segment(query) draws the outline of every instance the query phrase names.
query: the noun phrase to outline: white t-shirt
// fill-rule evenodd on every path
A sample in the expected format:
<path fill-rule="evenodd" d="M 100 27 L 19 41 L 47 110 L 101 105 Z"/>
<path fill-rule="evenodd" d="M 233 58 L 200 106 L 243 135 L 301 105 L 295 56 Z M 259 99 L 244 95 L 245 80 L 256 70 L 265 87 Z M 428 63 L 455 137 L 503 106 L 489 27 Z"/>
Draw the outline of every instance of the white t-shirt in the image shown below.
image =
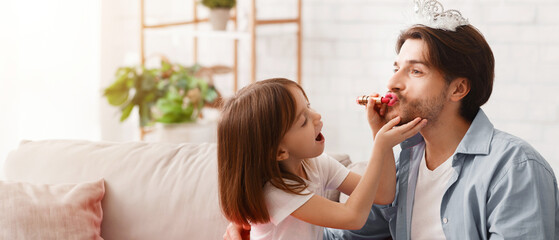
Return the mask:
<path fill-rule="evenodd" d="M 446 239 L 442 227 L 442 222 L 445 220 L 440 218 L 440 210 L 442 199 L 447 187 L 449 181 L 454 171 L 452 167 L 452 156 L 439 166 L 432 171 L 427 168 L 426 163 L 425 154 L 424 154 L 419 167 L 419 170 L 413 205 L 411 229 L 411 239 L 417 240 L 426 239 L 433 240 L 442 239 Z"/>
<path fill-rule="evenodd" d="M 345 179 L 350 171 L 336 160 L 324 153 L 320 156 L 309 160 L 303 163 L 303 167 L 308 177 L 308 188 L 303 191 L 303 193 L 310 193 L 306 195 L 297 195 L 292 193 L 288 193 L 275 187 L 268 182 L 265 186 L 265 198 L 270 217 L 270 222 L 263 224 L 255 224 L 251 226 L 250 239 L 257 240 L 271 239 L 278 240 L 292 240 L 296 239 L 315 240 L 322 240 L 323 234 L 323 227 L 313 225 L 296 218 L 290 215 L 314 195 L 324 196 L 327 189 L 336 189 Z"/>

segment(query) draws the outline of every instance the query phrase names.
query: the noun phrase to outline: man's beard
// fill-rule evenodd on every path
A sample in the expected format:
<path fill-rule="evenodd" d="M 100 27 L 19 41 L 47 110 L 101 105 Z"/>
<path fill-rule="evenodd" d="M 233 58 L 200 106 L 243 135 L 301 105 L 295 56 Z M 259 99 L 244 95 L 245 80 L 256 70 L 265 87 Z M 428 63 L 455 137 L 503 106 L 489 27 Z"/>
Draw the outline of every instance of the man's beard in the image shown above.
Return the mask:
<path fill-rule="evenodd" d="M 398 126 L 402 125 L 411 121 L 417 117 L 428 120 L 431 125 L 436 122 L 444 106 L 448 88 L 446 88 L 439 95 L 425 99 L 417 99 L 408 101 L 407 98 L 403 97 L 398 93 L 396 93 L 398 97 L 398 112 L 395 112 L 395 110 L 389 108 L 388 113 L 386 116 L 387 120 L 392 119 L 396 117 L 399 112 L 401 119 Z"/>

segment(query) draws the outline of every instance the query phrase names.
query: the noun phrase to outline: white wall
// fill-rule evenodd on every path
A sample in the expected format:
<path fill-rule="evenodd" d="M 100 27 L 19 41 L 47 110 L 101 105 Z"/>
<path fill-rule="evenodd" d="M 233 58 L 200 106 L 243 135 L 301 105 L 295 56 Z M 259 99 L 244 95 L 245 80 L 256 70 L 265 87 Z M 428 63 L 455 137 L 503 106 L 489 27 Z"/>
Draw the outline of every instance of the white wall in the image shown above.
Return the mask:
<path fill-rule="evenodd" d="M 403 22 L 403 8 L 408 6 L 409 0 L 304 0 L 304 86 L 308 93 L 312 104 L 323 116 L 328 150 L 349 153 L 354 161 L 366 161 L 370 153 L 370 135 L 363 110 L 353 102 L 355 97 L 373 91 L 386 92 L 386 82 L 392 73 L 392 63 L 395 57 L 394 44 Z M 551 164 L 555 170 L 559 169 L 559 153 L 554 149 L 556 144 L 554 140 L 559 134 L 559 76 L 556 72 L 559 63 L 559 2 L 550 0 L 444 0 L 444 4 L 447 9 L 455 8 L 460 10 L 465 17 L 485 35 L 494 52 L 496 60 L 496 77 L 493 95 L 488 104 L 483 107 L 497 128 L 514 134 L 530 142 Z M 276 11 L 290 4 L 283 1 L 267 1 L 261 12 Z M 269 39 L 260 44 L 273 48 L 275 39 Z M 276 58 L 271 52 L 267 57 Z"/>
<path fill-rule="evenodd" d="M 100 127 L 98 119 L 99 73 L 99 46 L 100 14 L 99 1 L 84 1 L 62 0 L 52 1 L 30 0 L 14 0 L 0 2 L 0 25 L 3 33 L 0 39 L 0 99 L 2 112 L 0 114 L 0 178 L 3 174 L 1 167 L 7 153 L 23 139 L 33 139 L 70 138 L 100 140 Z"/>
<path fill-rule="evenodd" d="M 363 109 L 354 103 L 356 96 L 373 92 L 386 92 L 386 81 L 391 75 L 395 40 L 404 23 L 403 9 L 409 6 L 407 0 L 303 0 L 304 38 L 303 86 L 307 91 L 313 107 L 322 113 L 328 151 L 349 153 L 354 161 L 366 161 L 370 153 L 371 139 Z M 553 0 L 444 0 L 446 8 L 457 8 L 485 35 L 493 50 L 496 58 L 496 77 L 493 95 L 488 104 L 483 107 L 497 128 L 514 134 L 530 142 L 552 165 L 555 169 L 559 169 L 559 153 L 553 149 L 555 136 L 559 135 L 559 81 L 555 70 L 559 64 L 559 13 L 559 1 Z M 101 85 L 106 86 L 110 83 L 117 66 L 127 63 L 138 62 L 139 9 L 136 0 L 125 0 L 115 1 L 103 0 L 102 30 Z M 261 28 L 258 44 L 258 78 L 279 77 L 295 78 L 295 38 L 292 29 L 277 26 Z M 191 63 L 190 37 L 178 31 L 150 33 L 148 43 L 149 52 L 163 52 L 173 60 L 187 64 Z M 137 140 L 136 120 L 132 119 L 122 124 L 118 123 L 118 111 L 104 102 L 100 105 L 104 139 L 115 140 Z M 164 4 L 148 3 L 151 21 L 188 19 L 189 5 L 180 0 L 168 0 Z M 295 0 L 258 0 L 258 14 L 261 18 L 295 16 Z M 227 59 L 231 59 L 230 52 L 218 53 L 215 49 L 230 50 L 230 42 L 206 39 L 200 44 L 204 64 L 227 63 Z M 247 59 L 242 57 L 241 68 L 247 70 Z M 247 55 L 246 43 L 242 43 L 240 52 Z M 241 80 L 245 82 L 247 75 L 242 75 Z M 231 79 L 225 77 L 222 84 Z M 542 104 L 535 104 L 536 99 Z"/>

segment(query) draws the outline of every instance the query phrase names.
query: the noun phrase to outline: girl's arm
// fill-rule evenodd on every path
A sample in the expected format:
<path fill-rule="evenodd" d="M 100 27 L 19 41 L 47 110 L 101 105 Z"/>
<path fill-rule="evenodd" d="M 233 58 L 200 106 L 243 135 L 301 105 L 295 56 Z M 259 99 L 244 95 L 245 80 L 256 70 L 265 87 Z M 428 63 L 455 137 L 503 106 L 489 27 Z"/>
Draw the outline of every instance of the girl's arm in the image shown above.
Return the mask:
<path fill-rule="evenodd" d="M 379 130 L 377 138 L 373 146 L 373 153 L 363 176 L 349 197 L 346 203 L 340 203 L 329 200 L 320 196 L 313 196 L 303 205 L 292 213 L 291 215 L 301 220 L 312 224 L 326 227 L 346 229 L 360 229 L 365 223 L 377 191 L 382 169 L 386 159 L 393 155 L 392 148 L 394 145 L 416 134 L 425 124 L 426 120 L 420 122 L 419 118 L 397 128 L 392 128 L 400 121 L 399 116 L 389 122 Z"/>
<path fill-rule="evenodd" d="M 384 205 L 392 203 L 394 200 L 396 192 L 396 171 L 394 154 L 388 154 L 383 167 L 379 184 L 378 190 L 377 190 L 374 203 Z M 375 138 L 380 129 L 386 124 L 385 114 L 388 108 L 387 104 L 383 104 L 379 105 L 375 104 L 371 104 L 367 103 L 367 113 L 368 121 L 373 133 L 373 138 Z M 371 95 L 374 97 L 378 96 L 378 94 Z"/>
<path fill-rule="evenodd" d="M 396 176 L 395 159 L 393 154 L 388 154 L 382 169 L 380 179 L 379 186 L 375 195 L 374 204 L 386 205 L 391 203 L 394 201 L 396 189 Z M 386 122 L 384 116 L 387 110 L 387 105 L 385 104 L 380 105 L 372 104 L 368 104 L 367 108 L 368 114 L 368 121 L 373 133 L 373 138 L 376 136 L 378 132 Z M 351 194 L 361 179 L 361 175 L 351 172 L 337 189 L 347 195 L 351 195 Z M 378 97 L 379 93 L 372 93 L 370 97 Z"/>
<path fill-rule="evenodd" d="M 395 162 L 394 155 L 389 155 L 386 159 L 381 172 L 378 189 L 375 195 L 374 204 L 385 205 L 392 203 L 394 201 L 396 185 L 396 175 Z M 345 179 L 340 185 L 337 189 L 341 192 L 349 196 L 353 192 L 362 177 L 357 173 L 349 171 L 350 172 Z"/>

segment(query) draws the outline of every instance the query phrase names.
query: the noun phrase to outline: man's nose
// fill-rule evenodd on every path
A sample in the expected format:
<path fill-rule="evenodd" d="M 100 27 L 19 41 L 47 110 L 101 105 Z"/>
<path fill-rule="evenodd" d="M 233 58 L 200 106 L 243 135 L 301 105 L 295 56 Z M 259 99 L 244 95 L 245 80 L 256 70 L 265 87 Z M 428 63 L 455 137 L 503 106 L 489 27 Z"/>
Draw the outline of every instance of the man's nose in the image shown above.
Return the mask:
<path fill-rule="evenodd" d="M 401 68 L 400 70 L 396 71 L 390 79 L 389 79 L 387 87 L 391 92 L 398 92 L 403 90 L 405 86 L 403 80 L 404 77 L 402 73 L 402 72 Z"/>

